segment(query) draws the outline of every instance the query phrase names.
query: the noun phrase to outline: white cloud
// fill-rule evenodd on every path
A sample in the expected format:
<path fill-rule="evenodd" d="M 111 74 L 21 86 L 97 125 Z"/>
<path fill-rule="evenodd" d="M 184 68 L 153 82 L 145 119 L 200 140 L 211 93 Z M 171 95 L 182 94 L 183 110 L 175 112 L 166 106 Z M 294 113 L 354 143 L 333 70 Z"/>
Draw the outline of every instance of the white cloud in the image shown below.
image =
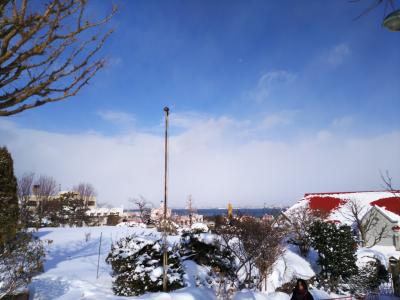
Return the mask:
<path fill-rule="evenodd" d="M 342 116 L 344 117 L 339 117 L 334 119 L 332 122 L 332 126 L 336 128 L 346 128 L 350 126 L 354 123 L 354 117 L 350 116 Z"/>
<path fill-rule="evenodd" d="M 269 115 L 268 115 L 260 121 L 260 129 L 271 129 L 280 126 L 288 125 L 292 123 L 294 113 L 292 112 L 282 112 Z"/>
<path fill-rule="evenodd" d="M 299 199 L 305 192 L 361 190 L 380 189 L 379 170 L 389 169 L 394 178 L 400 178 L 400 170 L 396 166 L 400 165 L 400 131 L 370 137 L 340 138 L 327 131 L 317 132 L 313 135 L 290 141 L 273 141 L 266 139 L 247 138 L 243 131 L 258 124 L 242 126 L 242 121 L 221 116 L 217 118 L 205 118 L 179 133 L 172 136 L 170 142 L 170 202 L 172 206 L 184 206 L 188 194 L 192 194 L 198 207 L 211 206 L 225 206 L 228 201 L 236 205 L 261 205 L 265 202 L 279 204 L 291 203 Z M 111 137 L 93 133 L 71 134 L 63 134 L 20 127 L 13 123 L 0 120 L 0 141 L 12 151 L 17 175 L 29 171 L 53 175 L 62 185 L 64 189 L 82 181 L 92 182 L 98 190 L 99 200 L 116 205 L 128 203 L 128 198 L 142 194 L 155 204 L 162 199 L 163 185 L 163 134 L 146 133 L 138 130 Z"/>
<path fill-rule="evenodd" d="M 104 111 L 100 111 L 96 113 L 104 120 L 120 126 L 131 127 L 133 126 L 135 121 L 134 117 L 130 114 L 123 112 L 119 111 L 108 110 Z"/>
<path fill-rule="evenodd" d="M 338 45 L 337 45 L 330 50 L 328 54 L 327 59 L 328 63 L 334 66 L 337 66 L 343 63 L 345 59 L 351 52 L 349 46 L 343 43 Z"/>
<path fill-rule="evenodd" d="M 255 88 L 248 93 L 248 98 L 251 100 L 259 103 L 264 102 L 269 98 L 273 90 L 278 87 L 291 82 L 297 77 L 294 74 L 287 71 L 280 70 L 278 71 L 274 71 L 268 72 L 262 75 L 259 80 Z"/>

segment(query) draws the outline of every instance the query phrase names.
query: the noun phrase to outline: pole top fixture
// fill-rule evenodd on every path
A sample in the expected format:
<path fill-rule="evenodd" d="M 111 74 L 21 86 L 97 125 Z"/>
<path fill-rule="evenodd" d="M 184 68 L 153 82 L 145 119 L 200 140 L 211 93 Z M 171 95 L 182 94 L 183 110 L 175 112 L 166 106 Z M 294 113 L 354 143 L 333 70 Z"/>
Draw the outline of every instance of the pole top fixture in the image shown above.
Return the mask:
<path fill-rule="evenodd" d="M 167 114 L 169 112 L 169 108 L 166 106 L 165 105 L 164 110 Z"/>

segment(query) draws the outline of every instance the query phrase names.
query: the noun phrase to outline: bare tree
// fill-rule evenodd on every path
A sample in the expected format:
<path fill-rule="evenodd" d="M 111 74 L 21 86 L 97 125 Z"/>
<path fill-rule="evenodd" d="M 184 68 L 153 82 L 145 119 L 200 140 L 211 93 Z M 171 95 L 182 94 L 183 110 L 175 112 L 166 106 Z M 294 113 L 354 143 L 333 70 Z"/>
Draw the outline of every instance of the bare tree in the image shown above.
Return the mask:
<path fill-rule="evenodd" d="M 307 206 L 303 206 L 305 207 L 300 207 L 286 214 L 287 219 L 290 225 L 289 242 L 299 247 L 300 254 L 305 257 L 308 253 L 312 243 L 312 238 L 310 234 L 310 229 L 315 222 L 326 218 L 328 213 L 319 210 L 311 209 Z"/>
<path fill-rule="evenodd" d="M 95 189 L 92 184 L 88 183 L 79 183 L 79 184 L 73 187 L 73 191 L 79 194 L 79 198 L 83 200 L 85 204 L 86 207 L 92 204 L 91 201 L 95 201 L 92 199 L 96 196 L 96 192 Z"/>
<path fill-rule="evenodd" d="M 37 219 L 37 223 L 36 228 L 39 228 L 41 226 L 43 218 L 47 213 L 48 209 L 49 209 L 48 204 L 51 200 L 51 198 L 55 196 L 57 191 L 57 184 L 54 178 L 49 176 L 44 175 L 40 175 L 38 179 L 35 182 L 32 188 L 33 194 L 38 202 L 38 205 L 36 209 Z"/>
<path fill-rule="evenodd" d="M 192 195 L 189 195 L 188 198 L 187 202 L 187 206 L 186 207 L 189 214 L 189 222 L 190 227 L 192 226 L 193 222 L 193 214 L 197 212 L 196 208 L 193 207 L 193 200 Z"/>
<path fill-rule="evenodd" d="M 395 197 L 400 197 L 400 190 L 395 188 L 394 187 L 392 178 L 388 170 L 386 170 L 384 174 L 380 171 L 380 176 L 383 183 L 383 188 L 388 191 L 392 193 Z"/>
<path fill-rule="evenodd" d="M 151 213 L 150 202 L 146 200 L 143 196 L 138 197 L 140 198 L 134 198 L 129 200 L 134 203 L 139 211 L 139 217 L 142 223 L 145 224 L 149 224 L 151 219 Z"/>
<path fill-rule="evenodd" d="M 18 195 L 20 207 L 20 218 L 21 222 L 24 226 L 25 227 L 29 226 L 32 220 L 31 221 L 32 218 L 30 208 L 30 202 L 32 194 L 32 189 L 34 181 L 35 176 L 36 175 L 32 172 L 28 173 L 24 173 L 19 179 L 18 177 Z"/>
<path fill-rule="evenodd" d="M 362 247 L 371 247 L 377 244 L 384 238 L 388 236 L 388 230 L 387 225 L 383 226 L 379 229 L 378 228 L 379 219 L 377 217 L 376 212 L 371 210 L 373 208 L 367 204 L 363 204 L 359 201 L 351 199 L 346 202 L 344 209 L 341 210 L 341 214 L 348 220 L 354 224 L 360 236 L 360 243 Z M 368 234 L 373 232 L 373 241 L 367 239 Z M 371 211 L 368 213 L 369 209 Z"/>
<path fill-rule="evenodd" d="M 110 15 L 97 21 L 91 21 L 86 18 L 85 10 L 87 5 L 87 0 L 52 0 L 46 1 L 18 0 L 1 0 L 0 5 L 0 116 L 9 116 L 48 103 L 62 100 L 76 95 L 105 64 L 104 59 L 97 59 L 96 55 L 102 47 L 112 30 L 102 33 L 98 30 L 105 25 L 117 10 L 114 6 Z"/>
<path fill-rule="evenodd" d="M 273 222 L 258 219 L 251 217 L 245 216 L 239 219 L 233 219 L 230 225 L 222 227 L 217 231 L 223 242 L 223 246 L 233 254 L 239 262 L 237 272 L 244 272 L 245 278 L 240 284 L 239 288 L 247 287 L 248 288 L 255 287 L 261 289 L 266 287 L 266 283 L 268 276 L 272 270 L 273 265 L 283 252 L 283 240 L 285 233 L 284 229 L 279 227 L 274 226 Z"/>

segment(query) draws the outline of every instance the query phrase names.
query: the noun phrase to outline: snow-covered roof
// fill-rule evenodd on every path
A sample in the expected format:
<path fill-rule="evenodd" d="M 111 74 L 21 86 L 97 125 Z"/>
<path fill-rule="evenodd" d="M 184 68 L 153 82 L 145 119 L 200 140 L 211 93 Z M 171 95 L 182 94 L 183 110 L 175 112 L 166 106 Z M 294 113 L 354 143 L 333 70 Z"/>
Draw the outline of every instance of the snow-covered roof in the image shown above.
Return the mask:
<path fill-rule="evenodd" d="M 88 209 L 88 213 L 93 213 L 98 214 L 98 213 L 102 214 L 117 213 L 122 214 L 123 212 L 123 207 L 114 207 L 110 208 L 104 207 L 100 207 L 96 208 L 93 208 L 89 210 Z"/>
<path fill-rule="evenodd" d="M 400 218 L 400 198 L 399 193 L 388 191 L 363 191 L 359 192 L 344 192 L 322 193 L 306 193 L 303 198 L 287 210 L 285 215 L 287 215 L 299 208 L 307 206 L 312 209 L 316 209 L 324 211 L 328 213 L 328 220 L 331 220 L 346 224 L 350 223 L 345 216 L 349 214 L 349 208 L 346 204 L 347 202 L 352 201 L 359 203 L 362 208 L 361 217 L 373 206 L 383 208 L 391 218 Z"/>
<path fill-rule="evenodd" d="M 381 213 L 387 217 L 391 222 L 396 223 L 396 222 L 400 223 L 400 216 L 388 210 L 383 207 L 380 207 L 376 205 L 374 207 Z"/>

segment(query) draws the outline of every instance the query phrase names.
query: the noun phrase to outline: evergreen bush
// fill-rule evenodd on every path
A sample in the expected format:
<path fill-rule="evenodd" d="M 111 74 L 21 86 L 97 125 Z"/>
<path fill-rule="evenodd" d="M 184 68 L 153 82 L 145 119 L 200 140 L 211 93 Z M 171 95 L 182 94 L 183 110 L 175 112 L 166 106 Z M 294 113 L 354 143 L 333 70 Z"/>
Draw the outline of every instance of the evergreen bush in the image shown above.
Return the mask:
<path fill-rule="evenodd" d="M 11 156 L 6 147 L 0 147 L 0 249 L 5 246 L 8 242 L 14 238 L 18 230 L 18 226 L 19 210 L 17 192 L 17 181 L 14 175 L 13 161 Z"/>
<path fill-rule="evenodd" d="M 133 235 L 123 238 L 113 245 L 106 261 L 111 264 L 115 278 L 113 285 L 113 290 L 115 294 L 125 296 L 136 296 L 141 295 L 147 292 L 158 292 L 163 290 L 163 269 L 162 265 L 163 249 L 162 240 L 152 240 L 149 238 L 142 238 Z M 178 250 L 176 246 L 168 247 L 168 282 L 167 286 L 168 292 L 183 287 L 183 270 Z"/>

